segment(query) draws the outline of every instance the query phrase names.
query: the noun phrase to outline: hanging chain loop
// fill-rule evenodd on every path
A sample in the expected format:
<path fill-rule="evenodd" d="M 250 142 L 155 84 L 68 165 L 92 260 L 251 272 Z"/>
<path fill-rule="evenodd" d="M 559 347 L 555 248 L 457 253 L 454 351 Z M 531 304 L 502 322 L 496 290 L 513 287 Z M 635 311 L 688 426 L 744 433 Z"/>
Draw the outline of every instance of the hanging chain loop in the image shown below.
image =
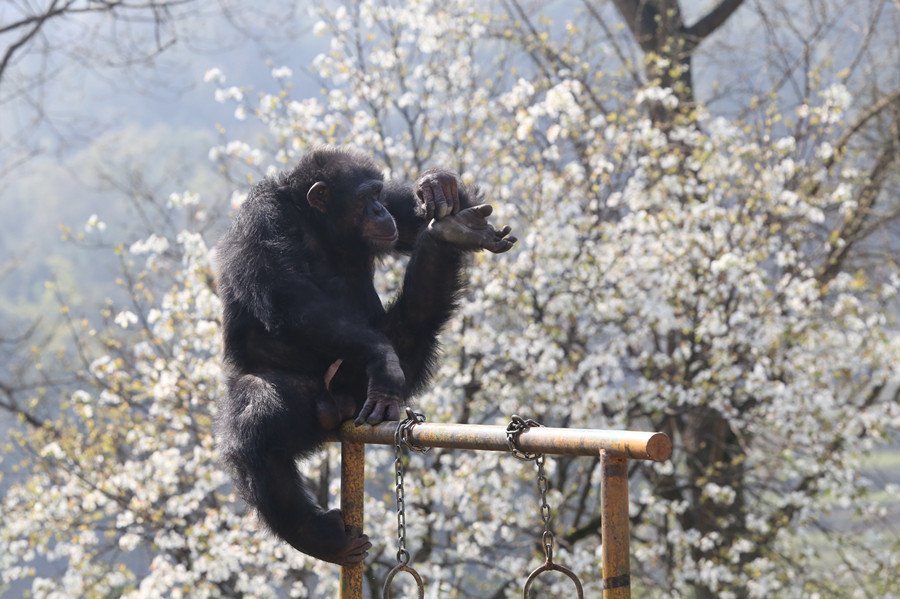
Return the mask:
<path fill-rule="evenodd" d="M 424 454 L 428 449 L 414 446 L 409 442 L 409 433 L 415 425 L 425 421 L 424 415 L 416 413 L 407 406 L 406 411 L 407 417 L 399 422 L 394 437 L 395 459 L 395 490 L 397 506 L 398 544 L 397 558 L 398 564 L 388 574 L 383 589 L 383 599 L 391 599 L 391 583 L 398 572 L 408 572 L 415 580 L 419 599 L 424 599 L 424 586 L 420 575 L 409 565 L 410 555 L 406 547 L 405 493 L 404 484 L 404 474 L 402 460 L 402 449 L 404 445 L 411 450 Z"/>
<path fill-rule="evenodd" d="M 532 461 L 537 459 L 542 454 L 524 452 L 518 448 L 518 440 L 521 433 L 530 428 L 535 427 L 540 427 L 541 424 L 531 419 L 525 419 L 517 415 L 512 415 L 511 420 L 506 429 L 507 441 L 510 451 L 515 458 L 524 461 Z"/>
<path fill-rule="evenodd" d="M 526 429 L 542 425 L 534 420 L 513 415 L 507 429 L 507 439 L 510 450 L 513 456 L 522 461 L 534 461 L 537 469 L 537 481 L 540 498 L 540 512 L 544 527 L 541 540 L 545 556 L 545 562 L 532 572 L 527 579 L 524 588 L 524 599 L 530 599 L 530 587 L 540 574 L 549 571 L 557 571 L 562 573 L 572 580 L 575 585 L 578 599 L 584 599 L 583 588 L 578 576 L 566 567 L 553 562 L 553 547 L 555 539 L 550 527 L 551 509 L 547 500 L 548 483 L 544 467 L 544 455 L 540 453 L 528 453 L 521 450 L 518 446 L 518 438 Z"/>
<path fill-rule="evenodd" d="M 420 447 L 411 442 L 410 438 L 410 434 L 415 425 L 425 421 L 425 415 L 415 412 L 410 407 L 405 407 L 407 417 L 399 423 L 395 435 L 395 446 L 404 445 L 410 450 L 419 453 L 424 454 L 431 450 L 429 447 Z"/>

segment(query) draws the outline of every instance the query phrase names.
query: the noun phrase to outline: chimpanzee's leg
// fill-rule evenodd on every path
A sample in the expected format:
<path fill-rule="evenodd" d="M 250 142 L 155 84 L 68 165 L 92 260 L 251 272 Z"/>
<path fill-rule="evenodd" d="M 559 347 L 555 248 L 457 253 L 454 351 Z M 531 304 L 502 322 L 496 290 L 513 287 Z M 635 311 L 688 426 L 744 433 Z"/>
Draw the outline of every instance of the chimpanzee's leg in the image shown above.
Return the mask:
<path fill-rule="evenodd" d="M 231 381 L 228 397 L 224 409 L 230 412 L 219 420 L 226 429 L 220 432 L 222 457 L 231 469 L 238 489 L 246 502 L 255 508 L 263 521 L 274 533 L 300 551 L 316 558 L 340 564 L 355 563 L 365 558 L 367 549 L 371 546 L 366 535 L 350 539 L 339 510 L 325 511 L 317 505 L 304 486 L 295 464 L 296 459 L 310 453 L 324 441 L 324 433 L 318 419 L 316 398 L 325 391 L 322 383 L 287 373 L 270 372 L 257 375 L 246 374 Z"/>

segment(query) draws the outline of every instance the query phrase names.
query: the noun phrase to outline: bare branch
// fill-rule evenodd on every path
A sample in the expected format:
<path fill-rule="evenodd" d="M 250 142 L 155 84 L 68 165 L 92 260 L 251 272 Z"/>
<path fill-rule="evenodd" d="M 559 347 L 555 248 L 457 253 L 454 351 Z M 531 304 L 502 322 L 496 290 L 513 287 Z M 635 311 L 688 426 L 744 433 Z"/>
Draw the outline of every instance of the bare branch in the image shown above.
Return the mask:
<path fill-rule="evenodd" d="M 686 35 L 693 39 L 695 46 L 714 32 L 725 23 L 736 10 L 743 4 L 743 0 L 723 0 L 706 15 L 685 30 Z"/>
<path fill-rule="evenodd" d="M 79 5 L 78 0 L 52 0 L 45 10 L 37 14 L 28 14 L 17 20 L 0 26 L 0 36 L 21 29 L 27 29 L 20 38 L 6 47 L 0 66 L 0 82 L 16 54 L 23 50 L 45 27 L 49 20 L 68 15 L 92 13 L 111 13 L 116 17 L 127 21 L 143 17 L 144 12 L 148 14 L 146 22 L 155 24 L 156 51 L 150 54 L 149 58 L 156 56 L 174 43 L 170 40 L 161 40 L 160 33 L 162 25 L 172 20 L 170 10 L 174 7 L 189 4 L 197 0 L 183 0 L 122 2 L 113 0 L 88 2 Z"/>
<path fill-rule="evenodd" d="M 64 14 L 69 5 L 67 4 L 61 8 L 57 8 L 58 0 L 54 0 L 52 4 L 44 14 L 30 17 L 16 24 L 11 25 L 0 31 L 1 34 L 21 26 L 31 25 L 31 30 L 26 33 L 17 41 L 9 46 L 4 54 L 2 61 L 0 61 L 0 81 L 1 83 L 5 72 L 14 55 L 32 39 L 36 36 L 48 19 Z"/>
<path fill-rule="evenodd" d="M 0 398 L 0 409 L 19 417 L 28 425 L 37 428 L 43 428 L 47 426 L 47 422 L 31 412 L 22 408 L 13 398 L 14 390 L 0 382 L 0 391 L 7 399 Z"/>

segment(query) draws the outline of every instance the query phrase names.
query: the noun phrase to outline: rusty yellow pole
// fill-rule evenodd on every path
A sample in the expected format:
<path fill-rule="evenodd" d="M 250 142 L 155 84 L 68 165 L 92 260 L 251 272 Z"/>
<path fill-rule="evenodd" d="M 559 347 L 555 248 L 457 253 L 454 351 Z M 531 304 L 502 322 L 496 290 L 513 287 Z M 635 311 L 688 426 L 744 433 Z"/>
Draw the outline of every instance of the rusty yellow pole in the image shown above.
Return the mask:
<path fill-rule="evenodd" d="M 601 481 L 600 486 L 601 501 L 602 569 L 604 584 L 603 599 L 630 599 L 630 536 L 627 458 L 613 455 L 608 450 L 600 450 Z"/>
<path fill-rule="evenodd" d="M 345 524 L 351 528 L 350 532 L 351 537 L 361 535 L 363 531 L 364 517 L 364 483 L 365 445 L 361 443 L 349 442 L 342 442 L 341 472 L 341 509 Z M 362 599 L 363 562 L 341 567 L 340 594 L 340 599 Z"/>
<path fill-rule="evenodd" d="M 595 456 L 603 449 L 612 455 L 635 459 L 665 461 L 670 457 L 672 450 L 671 440 L 664 433 L 543 427 L 533 427 L 522 432 L 517 441 L 520 450 L 530 453 Z M 491 425 L 467 425 L 424 422 L 413 427 L 409 434 L 409 442 L 420 447 L 438 447 L 477 450 L 509 451 L 505 426 Z M 339 431 L 334 440 L 387 445 L 393 445 L 397 422 L 387 422 L 374 426 L 354 426 L 352 422 L 346 422 Z"/>

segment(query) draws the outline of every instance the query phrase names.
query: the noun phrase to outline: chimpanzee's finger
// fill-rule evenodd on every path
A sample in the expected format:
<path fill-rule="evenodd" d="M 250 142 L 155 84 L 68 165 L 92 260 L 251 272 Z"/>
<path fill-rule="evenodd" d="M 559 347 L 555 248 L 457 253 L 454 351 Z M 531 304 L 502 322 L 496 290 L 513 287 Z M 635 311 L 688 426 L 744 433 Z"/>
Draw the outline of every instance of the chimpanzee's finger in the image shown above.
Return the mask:
<path fill-rule="evenodd" d="M 482 218 L 486 218 L 492 214 L 493 210 L 492 205 L 488 204 L 481 204 L 470 208 Z"/>
<path fill-rule="evenodd" d="M 374 425 L 387 420 L 399 420 L 399 404 L 395 401 L 383 400 L 379 400 L 371 413 L 365 421 L 370 424 Z"/>
<path fill-rule="evenodd" d="M 351 540 L 350 545 L 346 551 L 345 559 L 346 558 L 345 563 L 357 563 L 364 560 L 367 555 L 367 552 L 372 546 L 367 535 L 361 535 L 363 536 Z"/>
<path fill-rule="evenodd" d="M 361 409 L 359 414 L 354 422 L 355 426 L 359 426 L 365 423 L 367 419 L 372 412 L 375 406 L 375 402 L 369 401 L 367 399 Z"/>
<path fill-rule="evenodd" d="M 447 211 L 446 215 L 456 214 L 459 210 L 458 186 L 455 177 L 448 177 L 446 178 L 442 178 L 441 183 L 443 194 L 447 204 Z"/>
<path fill-rule="evenodd" d="M 504 253 L 510 250 L 517 241 L 517 237 L 509 237 L 507 238 L 498 238 L 494 240 L 494 242 L 489 244 L 485 249 L 495 254 Z"/>
<path fill-rule="evenodd" d="M 366 419 L 366 422 L 371 425 L 376 425 L 384 420 L 382 412 L 383 407 L 377 404 L 375 408 L 371 413 Z"/>
<path fill-rule="evenodd" d="M 399 404 L 395 402 L 391 402 L 387 407 L 387 411 L 386 413 L 385 420 L 392 421 L 400 421 L 400 408 Z"/>
<path fill-rule="evenodd" d="M 422 185 L 417 192 L 417 196 L 419 199 L 420 203 L 424 208 L 426 221 L 430 221 L 434 217 L 435 211 L 435 200 L 432 188 L 428 185 Z"/>
<path fill-rule="evenodd" d="M 450 213 L 450 208 L 446 197 L 444 187 L 439 179 L 431 184 L 431 189 L 434 200 L 434 218 L 438 220 L 442 219 Z"/>

